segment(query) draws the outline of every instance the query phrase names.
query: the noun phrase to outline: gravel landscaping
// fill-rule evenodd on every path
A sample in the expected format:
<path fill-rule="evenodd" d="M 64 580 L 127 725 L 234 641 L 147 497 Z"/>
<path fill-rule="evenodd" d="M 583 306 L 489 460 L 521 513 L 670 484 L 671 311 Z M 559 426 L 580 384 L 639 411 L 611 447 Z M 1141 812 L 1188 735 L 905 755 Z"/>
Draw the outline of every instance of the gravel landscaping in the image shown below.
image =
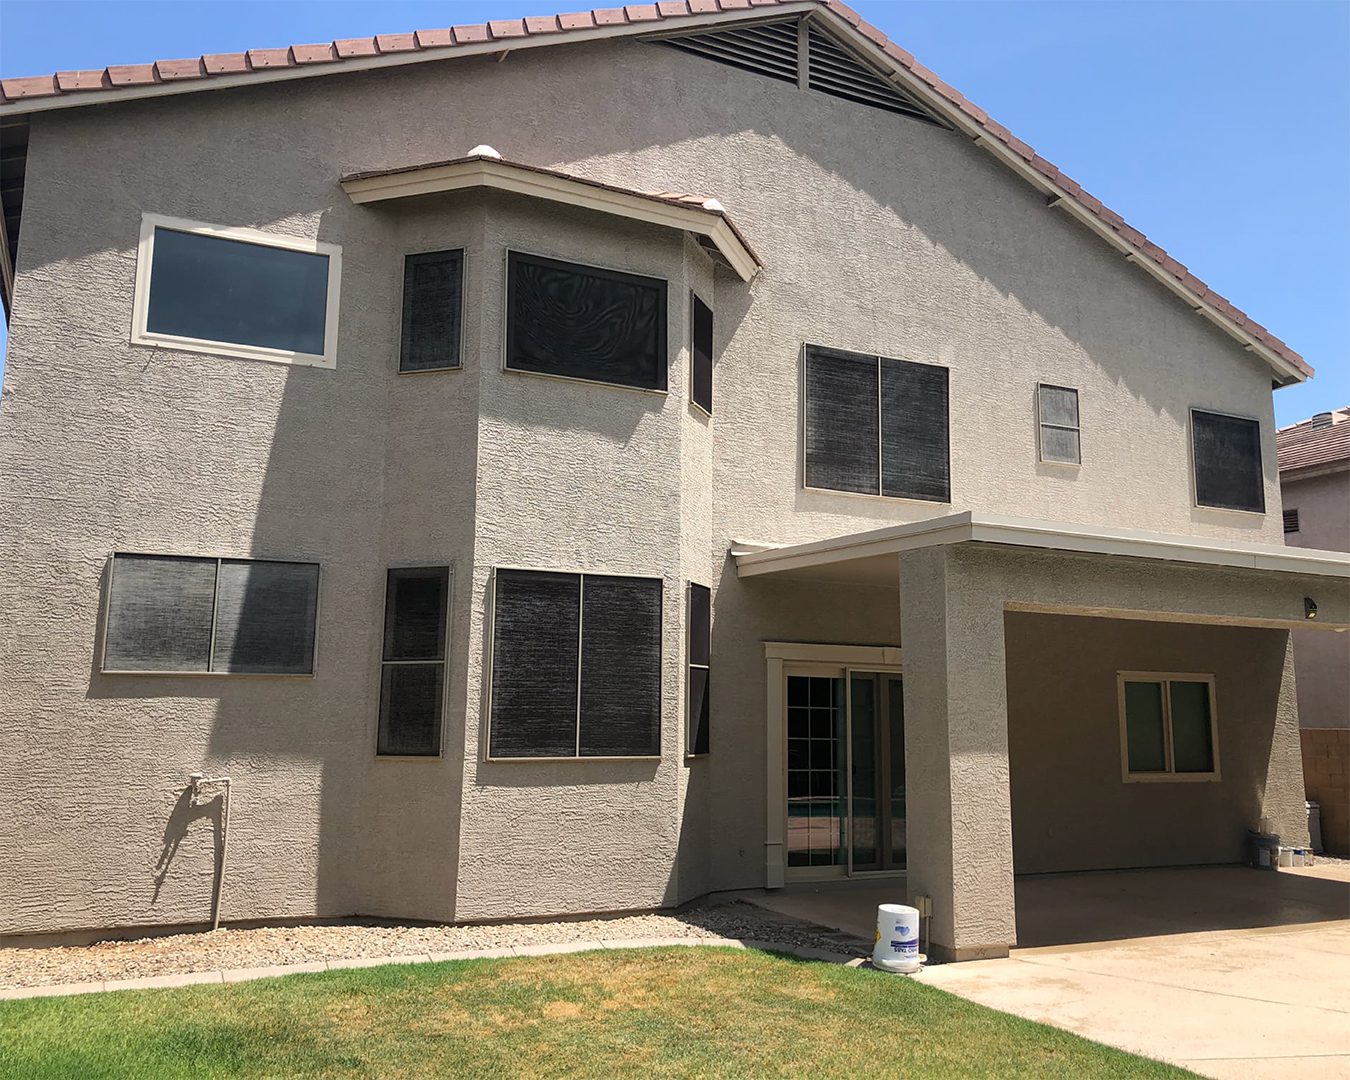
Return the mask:
<path fill-rule="evenodd" d="M 642 938 L 741 938 L 865 955 L 871 946 L 833 931 L 737 901 L 697 906 L 679 912 L 543 922 L 464 926 L 412 926 L 353 922 L 341 924 L 233 929 L 104 942 L 89 945 L 40 948 L 8 948 L 0 950 L 0 988 L 52 985 L 368 957 L 398 956 L 544 944 Z"/>

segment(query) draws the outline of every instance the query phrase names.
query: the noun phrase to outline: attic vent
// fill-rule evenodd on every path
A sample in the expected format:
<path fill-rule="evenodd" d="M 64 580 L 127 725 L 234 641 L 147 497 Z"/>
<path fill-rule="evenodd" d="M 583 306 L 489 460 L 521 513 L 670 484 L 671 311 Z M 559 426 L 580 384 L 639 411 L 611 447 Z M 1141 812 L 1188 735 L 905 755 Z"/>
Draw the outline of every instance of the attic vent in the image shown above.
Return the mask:
<path fill-rule="evenodd" d="M 791 83 L 798 82 L 798 21 L 789 21 L 740 27 L 711 33 L 664 39 L 664 43 L 684 51 L 698 55 L 735 67 Z"/>
<path fill-rule="evenodd" d="M 801 59 L 799 43 L 803 20 L 794 19 L 656 39 L 663 44 L 728 65 L 790 83 L 798 84 Z M 807 22 L 807 84 L 811 90 L 942 126 L 946 126 L 912 97 L 905 93 L 827 34 Z"/>
<path fill-rule="evenodd" d="M 808 27 L 810 88 L 830 95 L 930 122 L 934 122 L 932 115 L 914 100 L 813 27 Z"/>

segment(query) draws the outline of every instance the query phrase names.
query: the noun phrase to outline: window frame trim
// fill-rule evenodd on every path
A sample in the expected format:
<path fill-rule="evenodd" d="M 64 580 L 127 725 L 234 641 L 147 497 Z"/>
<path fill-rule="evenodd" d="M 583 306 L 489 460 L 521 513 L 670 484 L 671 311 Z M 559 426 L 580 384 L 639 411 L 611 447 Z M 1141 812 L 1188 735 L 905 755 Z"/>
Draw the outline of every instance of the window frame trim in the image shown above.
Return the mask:
<path fill-rule="evenodd" d="M 880 364 L 882 360 L 890 359 L 905 363 L 920 364 L 945 370 L 948 374 L 948 431 L 946 460 L 949 495 L 946 500 L 925 499 L 912 496 L 894 496 L 881 493 L 857 492 L 812 486 L 807 483 L 807 435 L 806 430 L 808 405 L 807 382 L 807 350 L 812 347 L 827 349 L 837 348 L 802 339 L 799 348 L 798 375 L 799 384 L 798 453 L 799 482 L 800 490 L 814 494 L 885 501 L 890 504 L 903 503 L 926 507 L 941 506 L 954 507 L 952 468 L 952 432 L 950 394 L 950 378 L 951 368 L 943 364 L 862 352 L 851 349 L 837 349 L 877 360 L 878 466 L 879 488 L 884 485 L 884 477 L 881 467 L 881 456 L 884 437 L 881 426 Z"/>
<path fill-rule="evenodd" d="M 1037 463 L 1073 469 L 1081 469 L 1083 464 L 1082 425 L 1082 407 L 1081 392 L 1079 388 L 1038 380 L 1035 387 L 1034 402 L 1037 433 Z M 1046 388 L 1074 393 L 1079 425 L 1073 427 L 1066 425 L 1045 422 L 1041 417 L 1041 391 Z M 1072 431 L 1078 435 L 1078 445 L 1079 459 L 1075 462 L 1062 461 L 1045 458 L 1043 435 L 1046 427 L 1057 430 Z"/>
<path fill-rule="evenodd" d="M 1204 511 L 1263 517 L 1268 513 L 1268 502 L 1266 490 L 1267 476 L 1265 465 L 1266 442 L 1261 431 L 1262 421 L 1259 417 L 1213 408 L 1190 405 L 1188 409 L 1188 427 L 1187 434 L 1192 508 Z M 1259 456 L 1258 463 L 1261 473 L 1261 508 L 1256 510 L 1202 504 L 1198 500 L 1198 477 L 1197 473 L 1195 416 L 1197 412 L 1255 423 L 1257 427 Z"/>
<path fill-rule="evenodd" d="M 664 748 L 656 755 L 594 755 L 548 756 L 492 756 L 491 749 L 494 662 L 496 635 L 496 591 L 499 571 L 564 575 L 574 575 L 580 578 L 578 594 L 577 714 L 576 746 L 580 740 L 581 667 L 584 624 L 582 613 L 584 602 L 584 580 L 586 576 L 624 578 L 659 582 L 661 586 L 658 632 L 661 677 L 658 683 L 659 740 L 663 743 L 665 735 L 665 701 L 664 686 L 666 658 L 665 642 L 667 593 L 664 575 L 634 572 L 500 564 L 493 564 L 487 581 L 485 613 L 488 628 L 484 678 L 486 697 L 478 759 L 482 764 L 568 764 L 602 762 L 658 762 L 664 760 Z"/>
<path fill-rule="evenodd" d="M 400 270 L 396 310 L 398 314 L 396 340 L 394 346 L 394 371 L 397 376 L 435 375 L 466 370 L 467 316 L 469 254 L 467 243 L 456 247 L 441 247 L 426 249 L 402 249 L 400 255 Z M 459 348 L 459 363 L 453 366 L 407 370 L 402 369 L 404 299 L 406 288 L 406 267 L 408 258 L 420 255 L 442 254 L 459 251 L 461 257 Z M 390 567 L 387 569 L 399 569 L 402 567 Z"/>
<path fill-rule="evenodd" d="M 130 345 L 238 359 L 258 360 L 329 369 L 336 369 L 342 268 L 342 246 L 318 240 L 242 227 L 220 225 L 146 212 L 142 214 L 138 241 Z M 158 333 L 148 330 L 148 307 L 154 256 L 154 236 L 156 228 L 327 256 L 328 267 L 323 354 L 316 354 L 200 338 Z"/>
<path fill-rule="evenodd" d="M 450 679 L 450 663 L 452 644 L 453 591 L 456 576 L 454 563 L 450 562 L 440 564 L 423 562 L 385 566 L 385 597 L 376 652 L 379 677 L 375 689 L 374 725 L 373 729 L 374 761 L 439 761 L 445 757 L 445 721 L 449 703 Z M 389 661 L 384 659 L 384 628 L 387 617 L 389 571 L 443 569 L 447 571 L 445 606 L 445 629 L 444 654 L 441 660 L 401 660 Z M 379 729 L 383 690 L 384 667 L 392 665 L 409 665 L 439 663 L 443 666 L 441 712 L 438 734 L 438 751 L 434 754 L 406 754 L 396 753 L 382 754 L 379 750 Z"/>
<path fill-rule="evenodd" d="M 1222 783 L 1220 757 L 1216 676 L 1212 673 L 1141 671 L 1118 670 L 1117 675 L 1117 694 L 1122 783 Z M 1204 683 L 1208 685 L 1212 770 L 1204 773 L 1175 772 L 1170 682 L 1189 682 Z M 1162 684 L 1165 772 L 1132 772 L 1129 767 L 1125 686 L 1127 682 Z"/>
<path fill-rule="evenodd" d="M 96 644 L 99 665 L 98 674 L 119 677 L 138 676 L 203 678 L 316 679 L 319 672 L 319 649 L 323 588 L 323 565 L 320 561 L 295 558 L 259 558 L 235 555 L 206 555 L 124 550 L 108 552 L 105 563 L 107 569 L 101 606 L 100 639 Z M 131 557 L 174 558 L 216 562 L 216 576 L 213 590 L 210 643 L 208 649 L 208 664 L 213 660 L 219 587 L 219 570 L 222 562 L 263 562 L 313 566 L 316 570 L 316 589 L 313 645 L 311 651 L 309 672 L 264 672 L 110 669 L 106 667 L 106 653 L 115 563 L 118 555 Z"/>
<path fill-rule="evenodd" d="M 576 259 L 514 247 L 508 244 L 503 247 L 500 365 L 500 371 L 513 375 L 558 380 L 563 382 L 602 387 L 648 395 L 670 396 L 670 324 L 669 309 L 671 282 L 669 278 L 618 267 L 576 261 Z M 582 270 L 595 270 L 603 273 L 660 282 L 664 286 L 666 295 L 662 319 L 665 331 L 664 342 L 665 386 L 659 389 L 569 375 L 516 368 L 509 366 L 509 328 L 511 312 L 511 263 L 513 255 L 569 265 Z"/>

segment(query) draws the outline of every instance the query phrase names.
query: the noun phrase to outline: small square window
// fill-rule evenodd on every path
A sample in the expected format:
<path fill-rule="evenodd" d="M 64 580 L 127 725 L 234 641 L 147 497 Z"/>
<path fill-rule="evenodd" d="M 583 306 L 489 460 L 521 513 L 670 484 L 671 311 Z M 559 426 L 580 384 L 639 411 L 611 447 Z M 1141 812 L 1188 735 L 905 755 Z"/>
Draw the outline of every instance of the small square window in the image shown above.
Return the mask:
<path fill-rule="evenodd" d="M 1128 781 L 1151 780 L 1219 779 L 1213 676 L 1122 672 L 1118 676 L 1122 753 L 1122 778 Z"/>
<path fill-rule="evenodd" d="M 1191 413 L 1195 499 L 1198 506 L 1263 513 L 1265 508 L 1260 425 L 1253 419 L 1193 409 Z"/>
<path fill-rule="evenodd" d="M 1038 388 L 1039 453 L 1041 462 L 1076 465 L 1081 463 L 1081 438 L 1078 391 L 1072 388 L 1040 384 Z"/>
<path fill-rule="evenodd" d="M 1295 508 L 1283 510 L 1283 530 L 1284 534 L 1298 533 L 1300 529 L 1299 509 Z"/>

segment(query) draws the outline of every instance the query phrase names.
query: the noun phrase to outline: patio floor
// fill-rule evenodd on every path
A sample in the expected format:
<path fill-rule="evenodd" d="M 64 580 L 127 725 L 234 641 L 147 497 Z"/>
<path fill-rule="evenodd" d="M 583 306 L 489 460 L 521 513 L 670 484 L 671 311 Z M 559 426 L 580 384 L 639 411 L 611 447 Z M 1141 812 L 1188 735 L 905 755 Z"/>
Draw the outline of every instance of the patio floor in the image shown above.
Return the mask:
<path fill-rule="evenodd" d="M 1224 1078 L 1298 1077 L 1302 1080 L 1350 1076 L 1350 863 L 1271 873 L 1236 867 L 1178 868 L 1021 877 L 1016 882 L 1019 945 L 1007 959 L 930 967 L 919 976 L 924 981 L 991 1007 L 1055 1025 L 1099 1041 Z M 764 906 L 872 940 L 876 904 L 904 899 L 903 878 L 795 886 L 746 898 Z"/>

